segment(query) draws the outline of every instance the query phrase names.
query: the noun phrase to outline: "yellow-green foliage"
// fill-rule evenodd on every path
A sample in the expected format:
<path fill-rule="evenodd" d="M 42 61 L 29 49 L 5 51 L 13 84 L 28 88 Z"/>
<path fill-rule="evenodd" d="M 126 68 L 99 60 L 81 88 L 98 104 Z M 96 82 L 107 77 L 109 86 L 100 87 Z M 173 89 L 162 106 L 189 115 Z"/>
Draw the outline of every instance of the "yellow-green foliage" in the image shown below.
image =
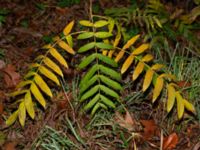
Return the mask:
<path fill-rule="evenodd" d="M 68 40 L 71 35 L 69 34 L 74 24 L 74 21 L 71 21 L 65 28 L 63 32 L 64 36 L 63 38 L 58 37 L 58 36 L 54 38 L 55 43 L 47 45 L 46 45 L 42 48 L 46 50 L 46 51 L 44 55 L 40 55 L 35 59 L 35 63 L 31 64 L 30 67 L 30 71 L 25 75 L 24 80 L 17 85 L 16 89 L 17 90 L 9 95 L 12 97 L 18 97 L 20 98 L 16 101 L 20 104 L 19 105 L 18 109 L 7 119 L 6 123 L 8 126 L 14 123 L 18 117 L 21 125 L 24 126 L 26 117 L 26 111 L 33 120 L 35 117 L 35 108 L 34 104 L 35 100 L 44 108 L 46 108 L 46 102 L 45 97 L 47 96 L 51 98 L 53 96 L 50 88 L 46 82 L 43 77 L 45 77 L 49 79 L 54 82 L 57 86 L 61 86 L 60 85 L 59 77 L 63 78 L 63 74 L 61 69 L 58 64 L 58 63 L 68 69 L 68 65 L 66 61 L 63 57 L 58 50 L 61 49 L 73 55 L 75 52 L 69 45 Z"/>
<path fill-rule="evenodd" d="M 145 91 L 150 88 L 151 84 L 154 86 L 153 91 L 153 96 L 152 103 L 157 100 L 165 86 L 167 87 L 168 96 L 167 103 L 167 111 L 170 112 L 175 105 L 175 99 L 177 103 L 178 119 L 182 118 L 185 109 L 194 112 L 194 108 L 192 104 L 183 98 L 176 84 L 174 75 L 162 72 L 162 69 L 166 67 L 161 64 L 153 64 L 153 55 L 146 53 L 149 48 L 149 43 L 144 43 L 136 47 L 136 48 L 132 46 L 136 43 L 140 37 L 140 34 L 136 35 L 127 41 L 123 41 L 123 34 L 122 27 L 114 19 L 98 16 L 92 16 L 91 20 L 82 20 L 79 22 L 85 31 L 81 31 L 70 33 L 74 25 L 74 21 L 70 22 L 63 30 L 63 37 L 55 36 L 53 44 L 46 45 L 42 48 L 46 50 L 46 53 L 38 56 L 30 67 L 29 72 L 25 75 L 24 80 L 17 86 L 16 91 L 10 94 L 10 96 L 17 98 L 17 102 L 19 106 L 6 121 L 7 126 L 13 124 L 18 117 L 21 125 L 24 126 L 27 113 L 33 120 L 35 117 L 35 105 L 36 100 L 43 108 L 46 108 L 46 97 L 52 97 L 52 92 L 49 86 L 45 80 L 47 78 L 58 86 L 60 86 L 59 78 L 63 78 L 63 73 L 58 63 L 68 69 L 68 64 L 62 55 L 58 50 L 63 50 L 70 54 L 74 55 L 72 35 L 77 35 L 78 33 L 76 44 L 82 46 L 78 49 L 78 53 L 85 54 L 78 67 L 86 72 L 82 78 L 79 85 L 80 98 L 80 102 L 83 106 L 83 111 L 90 111 L 93 116 L 98 109 L 113 109 L 120 100 L 120 91 L 123 89 L 121 85 L 121 75 L 128 71 L 129 68 L 135 68 L 132 77 L 134 81 L 140 76 L 144 75 L 144 80 L 142 90 Z M 122 64 L 121 73 L 117 71 L 119 64 Z"/>

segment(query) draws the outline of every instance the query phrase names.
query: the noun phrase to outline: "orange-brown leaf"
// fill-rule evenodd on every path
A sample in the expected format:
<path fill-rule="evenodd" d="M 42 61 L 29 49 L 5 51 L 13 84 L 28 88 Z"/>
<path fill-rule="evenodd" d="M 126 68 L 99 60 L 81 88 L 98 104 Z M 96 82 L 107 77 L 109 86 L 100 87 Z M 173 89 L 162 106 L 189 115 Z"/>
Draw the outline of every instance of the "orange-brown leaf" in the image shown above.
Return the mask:
<path fill-rule="evenodd" d="M 121 69 L 121 72 L 122 74 L 126 72 L 126 71 L 130 66 L 132 63 L 134 59 L 134 55 L 130 55 L 126 60 L 123 65 Z"/>
<path fill-rule="evenodd" d="M 170 134 L 168 137 L 167 136 L 164 140 L 163 145 L 163 150 L 173 150 L 176 146 L 177 145 L 179 140 L 177 134 L 175 133 Z"/>

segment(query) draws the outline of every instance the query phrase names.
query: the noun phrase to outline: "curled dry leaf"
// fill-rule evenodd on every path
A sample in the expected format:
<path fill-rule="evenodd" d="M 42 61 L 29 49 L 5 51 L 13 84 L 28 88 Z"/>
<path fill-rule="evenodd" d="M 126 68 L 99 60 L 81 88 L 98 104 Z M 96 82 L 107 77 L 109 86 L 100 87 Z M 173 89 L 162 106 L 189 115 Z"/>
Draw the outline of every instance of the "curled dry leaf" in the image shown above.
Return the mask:
<path fill-rule="evenodd" d="M 164 138 L 163 146 L 163 150 L 173 150 L 176 146 L 178 142 L 179 138 L 178 140 L 178 137 L 176 133 L 173 133 L 168 136 L 169 137 Z"/>
<path fill-rule="evenodd" d="M 9 64 L 10 65 L 5 66 L 7 67 L 3 69 L 4 75 L 4 80 L 7 88 L 14 88 L 20 81 L 20 74 L 15 71 L 15 67 L 14 66 Z"/>

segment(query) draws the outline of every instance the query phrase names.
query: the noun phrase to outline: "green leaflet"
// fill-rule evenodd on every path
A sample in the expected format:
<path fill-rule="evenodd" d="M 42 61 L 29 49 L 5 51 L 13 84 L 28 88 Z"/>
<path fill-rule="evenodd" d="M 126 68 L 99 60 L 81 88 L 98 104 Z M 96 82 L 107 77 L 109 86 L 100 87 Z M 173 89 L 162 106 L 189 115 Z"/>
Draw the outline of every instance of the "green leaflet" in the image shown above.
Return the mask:
<path fill-rule="evenodd" d="M 105 63 L 106 63 L 112 66 L 113 67 L 117 67 L 118 65 L 115 61 L 108 57 L 101 54 L 95 54 L 97 53 L 93 54 L 83 59 L 83 60 L 79 65 L 78 67 L 81 69 L 85 68 L 87 66 L 94 60 L 96 59 L 94 58 L 97 58 Z"/>
<path fill-rule="evenodd" d="M 85 74 L 80 83 L 80 87 L 82 87 L 94 74 L 99 68 L 99 66 L 100 65 L 96 64 L 91 67 L 93 68 L 89 68 L 91 69 Z"/>
<path fill-rule="evenodd" d="M 104 26 L 108 24 L 108 21 L 102 20 L 98 20 L 100 21 L 96 21 L 94 24 L 94 27 L 97 28 L 103 27 Z"/>
<path fill-rule="evenodd" d="M 117 81 L 121 80 L 121 74 L 120 74 L 114 70 L 110 68 L 106 67 L 102 65 L 99 65 L 99 68 L 101 72 L 109 76 L 114 79 L 119 80 Z"/>
<path fill-rule="evenodd" d="M 112 66 L 113 67 L 117 67 L 118 65 L 115 61 L 107 56 L 105 56 L 101 54 L 97 54 L 97 58 L 107 64 Z"/>
<path fill-rule="evenodd" d="M 94 45 L 97 45 L 95 46 L 101 49 L 113 49 L 114 47 L 112 45 L 101 42 L 98 42 Z"/>
<path fill-rule="evenodd" d="M 80 53 L 86 52 L 87 51 L 93 48 L 94 48 L 96 43 L 94 42 L 90 42 L 92 43 L 89 43 L 81 47 L 80 48 L 78 51 Z"/>
<path fill-rule="evenodd" d="M 101 103 L 99 103 L 99 106 L 104 109 L 107 110 L 108 110 L 107 106 L 105 104 Z"/>
<path fill-rule="evenodd" d="M 92 117 L 99 108 L 100 108 L 100 104 L 98 102 L 93 108 L 91 112 Z"/>
<path fill-rule="evenodd" d="M 88 111 L 90 109 L 96 104 L 100 97 L 100 96 L 99 92 L 93 99 L 89 101 L 90 102 L 86 104 L 83 109 L 86 111 Z"/>
<path fill-rule="evenodd" d="M 67 42 L 70 47 L 73 47 L 73 39 L 71 35 L 70 35 L 66 36 L 66 38 Z"/>
<path fill-rule="evenodd" d="M 78 22 L 83 26 L 90 27 L 94 26 L 93 25 L 93 23 L 87 20 L 82 20 Z"/>
<path fill-rule="evenodd" d="M 100 78 L 103 83 L 113 88 L 114 89 L 118 90 L 122 90 L 122 86 L 117 82 L 103 75 L 99 75 Z"/>
<path fill-rule="evenodd" d="M 80 94 L 81 94 L 86 90 L 92 85 L 96 82 L 99 77 L 100 76 L 97 75 L 93 76 L 88 82 L 87 80 L 87 84 L 83 84 L 80 88 Z"/>
<path fill-rule="evenodd" d="M 96 53 L 91 55 L 90 55 L 82 60 L 83 61 L 79 64 L 78 68 L 82 69 L 89 65 L 96 57 L 98 55 Z"/>
<path fill-rule="evenodd" d="M 112 36 L 112 33 L 106 32 L 97 32 L 93 35 L 95 35 L 95 37 L 100 38 L 107 38 Z"/>
<path fill-rule="evenodd" d="M 77 39 L 86 39 L 90 38 L 94 36 L 94 32 L 84 32 L 86 33 L 82 33 L 78 35 Z"/>
<path fill-rule="evenodd" d="M 99 88 L 108 95 L 118 99 L 119 97 L 119 96 L 116 92 L 109 88 L 103 85 L 99 85 Z"/>
<path fill-rule="evenodd" d="M 102 95 L 100 95 L 101 101 L 102 102 L 108 106 L 112 108 L 115 108 L 116 107 L 114 103 L 106 97 Z"/>
<path fill-rule="evenodd" d="M 100 86 L 101 85 L 97 85 L 95 86 L 91 89 L 88 91 L 81 97 L 80 102 L 82 102 L 92 96 L 99 90 Z"/>

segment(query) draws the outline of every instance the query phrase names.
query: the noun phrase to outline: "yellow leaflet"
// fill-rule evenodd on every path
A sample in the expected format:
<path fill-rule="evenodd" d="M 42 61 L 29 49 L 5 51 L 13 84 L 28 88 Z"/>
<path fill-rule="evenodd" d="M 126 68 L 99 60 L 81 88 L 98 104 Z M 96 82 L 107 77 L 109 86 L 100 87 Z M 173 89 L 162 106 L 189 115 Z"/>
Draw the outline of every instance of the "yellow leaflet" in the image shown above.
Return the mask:
<path fill-rule="evenodd" d="M 150 54 L 146 54 L 142 59 L 141 61 L 146 62 L 148 62 L 152 60 L 153 58 L 154 57 Z"/>
<path fill-rule="evenodd" d="M 108 52 L 107 50 L 102 50 L 102 54 L 106 56 Z"/>
<path fill-rule="evenodd" d="M 157 99 L 161 92 L 163 88 L 163 82 L 164 84 L 163 78 L 159 77 L 156 79 L 155 87 L 153 91 L 153 101 L 152 102 L 154 103 L 156 99 Z"/>
<path fill-rule="evenodd" d="M 31 91 L 27 92 L 24 98 L 24 101 L 25 107 L 29 115 L 33 120 L 35 116 L 34 106 L 32 100 L 31 93 L 29 92 Z"/>
<path fill-rule="evenodd" d="M 133 81 L 137 79 L 138 77 L 142 72 L 144 68 L 144 63 L 143 62 L 139 62 L 134 71 L 132 78 Z"/>
<path fill-rule="evenodd" d="M 42 78 L 41 76 L 37 74 L 36 76 L 35 74 L 34 80 L 35 82 L 43 92 L 47 94 L 48 96 L 53 97 L 52 93 L 49 87 L 46 83 Z"/>
<path fill-rule="evenodd" d="M 165 67 L 165 65 L 161 64 L 156 64 L 152 66 L 151 69 L 156 71 L 161 69 Z"/>
<path fill-rule="evenodd" d="M 144 83 L 143 84 L 143 89 L 142 89 L 144 93 L 146 91 L 150 85 L 151 84 L 154 72 L 154 71 L 150 69 L 148 70 L 147 71 L 145 75 Z"/>
<path fill-rule="evenodd" d="M 46 103 L 44 97 L 43 96 L 36 85 L 34 84 L 36 83 L 32 83 L 31 87 L 30 88 L 31 91 L 34 96 L 39 103 L 45 108 L 46 107 Z"/>
<path fill-rule="evenodd" d="M 176 92 L 175 94 L 177 102 L 177 107 L 178 119 L 181 119 L 183 117 L 184 109 L 184 104 L 183 99 L 179 92 Z"/>
<path fill-rule="evenodd" d="M 68 68 L 68 64 L 67 63 L 61 54 L 54 48 L 50 48 L 50 50 L 49 51 L 52 56 L 61 64 L 65 67 Z"/>
<path fill-rule="evenodd" d="M 22 127 L 24 127 L 26 115 L 26 111 L 24 101 L 22 101 L 19 106 L 19 112 L 18 113 L 19 121 Z"/>
<path fill-rule="evenodd" d="M 75 52 L 66 42 L 62 41 L 61 41 L 57 43 L 59 44 L 58 45 L 69 53 L 71 54 L 75 54 Z"/>
<path fill-rule="evenodd" d="M 36 73 L 32 71 L 29 71 L 24 77 L 24 79 L 30 78 L 31 77 L 35 75 Z"/>
<path fill-rule="evenodd" d="M 133 37 L 124 45 L 122 49 L 124 50 L 127 49 L 134 44 L 136 40 L 141 36 L 139 34 Z"/>
<path fill-rule="evenodd" d="M 117 55 L 115 59 L 115 62 L 118 62 L 124 55 L 125 51 L 123 50 L 121 50 Z"/>
<path fill-rule="evenodd" d="M 195 113 L 195 109 L 193 105 L 189 102 L 187 100 L 183 99 L 183 101 L 185 108 L 193 113 Z"/>
<path fill-rule="evenodd" d="M 110 50 L 108 54 L 108 57 L 111 58 L 112 58 L 112 56 L 114 52 L 114 50 Z"/>
<path fill-rule="evenodd" d="M 26 80 L 28 81 L 21 81 L 16 87 L 16 88 L 20 88 L 32 83 L 32 81 L 30 80 Z"/>
<path fill-rule="evenodd" d="M 168 84 L 167 87 L 168 96 L 167 103 L 167 112 L 169 113 L 173 107 L 175 102 L 175 94 L 176 92 L 174 86 L 172 84 Z"/>
<path fill-rule="evenodd" d="M 45 58 L 44 58 L 43 62 L 56 73 L 62 77 L 63 77 L 63 74 L 59 66 L 52 61 L 52 60 L 47 57 Z"/>
<path fill-rule="evenodd" d="M 63 32 L 66 37 L 71 31 L 74 25 L 74 20 L 72 21 L 64 28 Z"/>
<path fill-rule="evenodd" d="M 134 55 L 130 55 L 126 60 L 123 65 L 121 69 L 121 72 L 122 74 L 126 72 L 126 71 L 130 66 L 132 63 L 134 59 Z"/>
<path fill-rule="evenodd" d="M 142 45 L 135 49 L 132 53 L 134 55 L 138 55 L 142 53 L 149 48 L 149 44 L 142 44 Z"/>
<path fill-rule="evenodd" d="M 176 76 L 171 74 L 164 73 L 159 76 L 170 79 L 175 81 L 176 80 Z"/>
<path fill-rule="evenodd" d="M 41 74 L 42 74 L 54 82 L 59 86 L 60 86 L 60 83 L 58 79 L 54 73 L 49 70 L 45 67 L 44 66 L 40 66 L 39 70 Z"/>
<path fill-rule="evenodd" d="M 118 32 L 114 41 L 113 46 L 116 47 L 119 43 L 121 38 L 121 34 L 122 33 Z"/>
<path fill-rule="evenodd" d="M 6 125 L 9 126 L 13 124 L 16 120 L 17 119 L 19 110 L 17 110 L 12 114 L 11 115 L 6 121 Z"/>
<path fill-rule="evenodd" d="M 20 91 L 16 91 L 9 94 L 9 96 L 14 97 L 18 95 L 20 95 L 25 93 L 29 90 L 18 90 Z"/>

